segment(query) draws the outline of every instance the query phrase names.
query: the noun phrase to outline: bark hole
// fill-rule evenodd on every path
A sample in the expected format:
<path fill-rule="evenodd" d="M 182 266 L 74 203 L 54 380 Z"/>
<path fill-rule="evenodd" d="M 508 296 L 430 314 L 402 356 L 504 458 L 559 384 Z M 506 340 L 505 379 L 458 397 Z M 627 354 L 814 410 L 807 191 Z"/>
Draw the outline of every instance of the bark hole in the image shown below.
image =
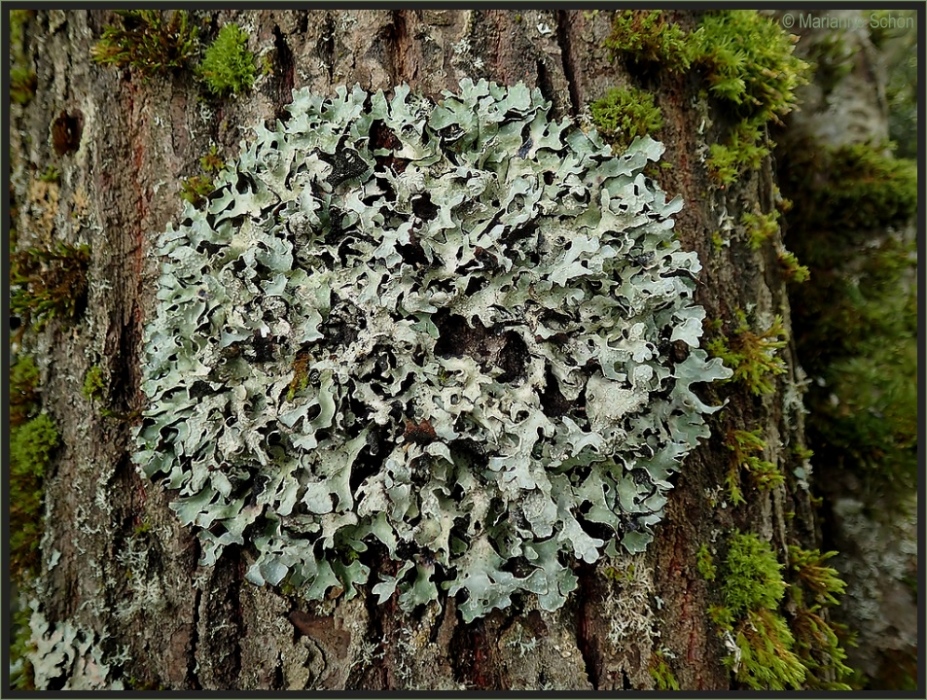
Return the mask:
<path fill-rule="evenodd" d="M 74 110 L 73 114 L 63 111 L 53 123 L 52 128 L 52 139 L 55 152 L 60 156 L 75 152 L 80 146 L 83 124 L 83 114 L 78 110 Z"/>
<path fill-rule="evenodd" d="M 474 318 L 472 328 L 462 316 L 440 311 L 433 319 L 440 333 L 434 350 L 437 355 L 443 357 L 461 356 L 465 355 L 474 358 L 484 371 L 489 371 L 494 367 L 501 369 L 501 373 L 497 378 L 500 382 L 511 383 L 525 376 L 525 365 L 527 358 L 527 346 L 515 331 L 503 331 L 483 326 L 478 319 Z"/>

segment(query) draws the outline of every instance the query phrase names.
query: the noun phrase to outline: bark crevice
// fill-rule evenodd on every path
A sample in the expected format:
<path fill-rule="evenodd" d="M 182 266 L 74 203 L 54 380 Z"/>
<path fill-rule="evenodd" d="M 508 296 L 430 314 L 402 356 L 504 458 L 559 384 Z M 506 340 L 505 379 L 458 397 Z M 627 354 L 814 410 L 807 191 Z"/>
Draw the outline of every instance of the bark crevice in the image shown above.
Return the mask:
<path fill-rule="evenodd" d="M 559 9 L 556 13 L 557 27 L 556 31 L 557 41 L 560 48 L 564 74 L 567 81 L 570 101 L 570 116 L 575 118 L 579 115 L 582 104 L 578 81 L 578 73 L 575 58 L 573 54 L 573 47 L 570 29 L 570 12 Z"/>

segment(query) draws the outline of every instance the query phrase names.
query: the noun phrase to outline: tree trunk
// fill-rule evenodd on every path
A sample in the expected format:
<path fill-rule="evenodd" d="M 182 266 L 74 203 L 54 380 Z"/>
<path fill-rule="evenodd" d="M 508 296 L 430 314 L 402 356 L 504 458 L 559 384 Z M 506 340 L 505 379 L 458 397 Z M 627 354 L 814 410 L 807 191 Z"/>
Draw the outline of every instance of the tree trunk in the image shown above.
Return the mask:
<path fill-rule="evenodd" d="M 686 202 L 674 227 L 684 250 L 696 252 L 703 266 L 696 299 L 711 319 L 733 319 L 737 309 L 751 309 L 759 319 L 780 316 L 789 328 L 789 303 L 772 244 L 752 249 L 738 233 L 727 245 L 713 246 L 710 234 L 745 212 L 771 212 L 776 206 L 776 184 L 769 157 L 726 190 L 711 182 L 704 166 L 706 145 L 720 138 L 726 118 L 692 73 L 634 71 L 613 60 L 604 42 L 611 32 L 612 12 L 431 10 L 196 12 L 209 33 L 232 21 L 249 31 L 248 48 L 268 59 L 271 68 L 243 97 L 210 98 L 188 70 L 146 80 L 136 71 L 97 65 L 90 52 L 107 25 L 118 21 L 114 13 L 48 10 L 29 17 L 25 45 L 38 79 L 32 102 L 11 107 L 11 174 L 18 248 L 61 241 L 91 245 L 89 298 L 83 315 L 74 325 L 54 320 L 38 331 L 26 330 L 18 350 L 36 355 L 41 370 L 43 407 L 57 423 L 62 442 L 44 482 L 45 531 L 35 597 L 47 630 L 71 641 L 71 657 L 35 673 L 39 687 L 206 689 L 651 689 L 666 681 L 663 663 L 682 688 L 717 690 L 738 687 L 725 660 L 731 653 L 707 609 L 719 601 L 717 589 L 697 569 L 697 551 L 705 545 L 719 552 L 734 528 L 760 534 L 786 562 L 789 544 L 813 549 L 820 537 L 810 493 L 795 476 L 794 447 L 804 443 L 800 369 L 789 346 L 780 352 L 788 369 L 770 394 L 756 397 L 737 382 L 699 390 L 706 402 L 728 406 L 708 421 L 714 436 L 691 454 L 675 478 L 665 517 L 646 553 L 590 564 L 571 563 L 581 585 L 560 611 L 546 612 L 530 596 L 465 625 L 452 598 L 412 615 L 369 594 L 314 603 L 245 581 L 248 552 L 230 546 L 214 567 L 199 566 L 199 543 L 169 508 L 173 493 L 139 475 L 131 461 L 137 412 L 145 407 L 140 387 L 142 327 L 153 313 L 160 263 L 151 253 L 158 234 L 178 219 L 182 179 L 200 173 L 199 160 L 214 142 L 223 156 L 233 158 L 251 126 L 280 114 L 295 87 L 328 96 L 339 84 L 386 91 L 401 83 L 436 100 L 466 77 L 541 88 L 557 117 L 579 118 L 613 85 L 644 84 L 653 91 L 664 116 L 665 160 L 674 166 L 657 175 L 664 190 Z M 768 491 L 744 487 L 746 505 L 728 506 L 724 486 L 731 459 L 724 435 L 735 430 L 762 430 L 767 447 L 764 458 L 780 466 L 785 482 Z M 85 375 L 96 364 L 110 380 L 105 407 L 80 395 Z M 698 13 L 673 12 L 680 27 L 695 28 Z M 49 165 L 61 171 L 57 183 L 38 179 Z"/>

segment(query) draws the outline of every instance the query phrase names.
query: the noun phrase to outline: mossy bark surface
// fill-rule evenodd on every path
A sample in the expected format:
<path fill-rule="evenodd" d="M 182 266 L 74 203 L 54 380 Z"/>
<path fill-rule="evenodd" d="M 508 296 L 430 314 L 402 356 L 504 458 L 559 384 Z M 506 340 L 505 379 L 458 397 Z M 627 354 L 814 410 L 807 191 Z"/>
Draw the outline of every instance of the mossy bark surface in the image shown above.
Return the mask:
<path fill-rule="evenodd" d="M 53 323 L 24 337 L 19 351 L 36 354 L 42 372 L 44 405 L 58 425 L 62 446 L 45 482 L 46 531 L 38 596 L 48 622 L 94 630 L 110 654 L 125 647 L 125 660 L 110 668 L 109 677 L 136 688 L 195 689 L 652 689 L 654 665 L 665 660 L 683 689 L 729 689 L 733 682 L 723 659 L 728 653 L 706 611 L 718 594 L 698 573 L 696 553 L 704 543 L 720 543 L 735 528 L 758 532 L 783 556 L 788 544 L 817 547 L 818 529 L 808 493 L 794 480 L 790 446 L 803 443 L 799 369 L 790 347 L 781 353 L 790 371 L 776 381 L 776 392 L 757 398 L 735 383 L 701 391 L 708 401 L 729 403 L 710 423 L 715 436 L 689 458 L 680 472 L 654 543 L 634 560 L 575 565 L 581 588 L 560 611 L 540 611 L 530 596 L 467 626 L 450 600 L 411 616 L 369 594 L 314 604 L 245 582 L 245 553 L 229 548 L 214 568 L 198 567 L 198 543 L 168 508 L 174 494 L 140 477 L 131 461 L 133 421 L 105 416 L 81 394 L 87 369 L 100 365 L 110 380 L 109 410 L 125 417 L 144 407 L 140 384 L 140 331 L 152 312 L 160 261 L 149 255 L 156 237 L 181 212 L 181 180 L 200 173 L 199 161 L 215 142 L 226 159 L 233 158 L 250 125 L 276 117 L 299 86 L 324 94 L 343 84 L 384 91 L 402 82 L 435 99 L 466 77 L 539 86 L 561 116 L 578 117 L 611 87 L 635 81 L 651 89 L 664 116 L 665 159 L 674 166 L 657 174 L 664 189 L 686 200 L 675 226 L 684 249 L 696 251 L 704 267 L 697 297 L 711 319 L 733 319 L 736 309 L 751 308 L 759 319 L 781 315 L 789 327 L 789 303 L 772 244 L 753 251 L 743 235 L 720 249 L 710 241 L 721 217 L 774 209 L 774 174 L 769 160 L 725 191 L 711 185 L 704 165 L 706 146 L 718 138 L 727 118 L 689 75 L 631 75 L 602 47 L 612 25 L 610 12 L 441 10 L 196 12 L 207 28 L 235 21 L 250 34 L 248 48 L 273 67 L 245 94 L 223 100 L 207 95 L 190 70 L 145 80 L 135 71 L 96 65 L 90 50 L 114 15 L 108 11 L 39 11 L 27 26 L 27 48 L 38 78 L 32 102 L 11 107 L 12 183 L 19 246 L 61 241 L 90 243 L 92 250 L 88 307 L 77 324 Z M 745 479 L 746 506 L 722 507 L 730 453 L 722 442 L 725 429 L 763 430 L 768 447 L 765 457 L 783 468 L 786 484 L 768 492 L 755 491 Z M 62 171 L 58 184 L 37 179 L 50 164 Z M 695 26 L 695 13 L 676 12 L 673 17 L 684 26 Z M 66 143 L 54 135 L 63 118 L 68 126 Z"/>

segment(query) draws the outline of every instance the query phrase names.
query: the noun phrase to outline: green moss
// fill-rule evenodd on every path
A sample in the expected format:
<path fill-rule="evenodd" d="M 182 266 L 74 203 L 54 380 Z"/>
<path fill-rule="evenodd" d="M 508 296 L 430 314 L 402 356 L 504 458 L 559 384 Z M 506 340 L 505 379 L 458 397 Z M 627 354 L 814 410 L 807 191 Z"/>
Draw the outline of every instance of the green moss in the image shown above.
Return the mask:
<path fill-rule="evenodd" d="M 219 154 L 218 147 L 213 145 L 207 154 L 200 158 L 200 163 L 201 167 L 205 173 L 214 174 L 220 172 L 225 166 L 225 162 Z"/>
<path fill-rule="evenodd" d="M 844 594 L 846 586 L 835 569 L 824 564 L 838 553 L 832 552 L 822 553 L 818 550 L 806 550 L 796 546 L 789 546 L 789 567 L 795 579 L 790 591 L 795 614 L 792 627 L 796 639 L 798 653 L 809 671 L 807 687 L 831 690 L 851 690 L 850 686 L 845 682 L 853 676 L 853 670 L 846 665 L 846 654 L 836 629 L 825 618 L 825 608 L 839 605 L 839 597 Z"/>
<path fill-rule="evenodd" d="M 672 690 L 676 691 L 680 690 L 680 685 L 674 673 L 666 660 L 665 654 L 661 651 L 657 651 L 651 658 L 651 661 L 648 669 L 657 690 Z"/>
<path fill-rule="evenodd" d="M 878 146 L 867 144 L 856 144 L 837 148 L 821 150 L 795 164 L 804 169 L 792 175 L 795 192 L 792 196 L 796 204 L 808 218 L 805 223 L 809 227 L 817 227 L 846 235 L 850 232 L 873 230 L 904 225 L 916 214 L 919 193 L 916 162 L 905 159 L 897 159 Z"/>
<path fill-rule="evenodd" d="M 800 264 L 796 255 L 789 251 L 783 250 L 778 253 L 778 261 L 780 265 L 780 270 L 784 278 L 789 282 L 800 283 L 806 282 L 810 277 L 810 271 L 808 267 Z"/>
<path fill-rule="evenodd" d="M 180 195 L 182 199 L 189 202 L 194 206 L 198 206 L 203 203 L 206 197 L 213 191 L 214 187 L 212 178 L 201 175 L 197 175 L 183 180 L 181 184 L 181 191 Z"/>
<path fill-rule="evenodd" d="M 93 365 L 87 372 L 85 376 L 82 388 L 83 395 L 90 401 L 98 401 L 103 399 L 108 385 L 102 368 L 97 365 Z"/>
<path fill-rule="evenodd" d="M 705 580 L 711 582 L 715 580 L 717 572 L 711 551 L 707 544 L 702 544 L 697 552 L 696 558 L 698 571 Z"/>
<path fill-rule="evenodd" d="M 738 324 L 730 335 L 720 334 L 706 344 L 706 348 L 714 356 L 719 358 L 735 372 L 729 381 L 742 381 L 755 396 L 772 393 L 776 390 L 771 378 L 786 373 L 785 363 L 777 354 L 778 350 L 786 346 L 787 340 L 781 317 L 776 317 L 771 325 L 765 330 L 757 332 L 752 329 L 744 312 L 738 309 L 737 314 Z"/>
<path fill-rule="evenodd" d="M 785 690 L 789 688 L 798 689 L 804 686 L 808 670 L 794 650 L 795 640 L 786 620 L 779 614 L 767 609 L 749 610 L 743 622 L 737 626 L 735 641 L 742 655 L 735 675 L 738 680 L 750 689 L 759 690 Z M 728 665 L 733 665 L 733 659 L 729 656 L 725 660 Z"/>
<path fill-rule="evenodd" d="M 758 213 L 744 213 L 741 220 L 751 248 L 756 251 L 767 241 L 779 232 L 779 212 L 774 210 L 766 214 Z"/>
<path fill-rule="evenodd" d="M 917 388 L 917 342 L 916 239 L 891 232 L 913 221 L 917 208 L 917 178 L 913 162 L 895 158 L 871 144 L 829 149 L 805 143 L 783 155 L 781 172 L 784 191 L 795 205 L 788 217 L 789 247 L 807 265 L 812 281 L 803 287 L 800 301 L 793 302 L 793 325 L 802 365 L 815 380 L 807 393 L 809 441 L 824 463 L 853 472 L 872 499 L 880 501 L 888 514 L 917 484 Z"/>
<path fill-rule="evenodd" d="M 622 55 L 636 62 L 653 64 L 667 70 L 676 72 L 688 70 L 691 62 L 690 50 L 686 34 L 678 25 L 668 22 L 663 11 L 655 10 L 626 10 L 617 14 L 614 20 L 610 37 L 605 41 L 605 45 L 618 55 Z"/>
<path fill-rule="evenodd" d="M 795 90 L 807 80 L 808 64 L 794 55 L 794 45 L 796 38 L 785 32 L 777 21 L 754 10 L 726 10 L 706 13 L 698 29 L 691 35 L 693 62 L 705 72 L 712 94 L 735 107 L 742 116 L 756 118 L 766 121 L 775 120 L 791 111 L 795 104 Z"/>
<path fill-rule="evenodd" d="M 39 370 L 32 356 L 19 356 L 10 369 L 10 427 L 16 427 L 34 417 L 39 408 L 39 394 L 38 389 L 40 377 Z"/>
<path fill-rule="evenodd" d="M 765 129 L 750 120 L 744 120 L 733 126 L 726 138 L 726 143 L 714 143 L 709 148 L 709 156 L 705 163 L 709 174 L 716 183 L 725 186 L 733 184 L 745 171 L 759 169 L 763 159 L 769 155 L 770 150 L 766 142 Z"/>
<path fill-rule="evenodd" d="M 248 90 L 256 78 L 255 55 L 247 49 L 248 34 L 234 24 L 229 24 L 222 27 L 216 40 L 206 49 L 204 57 L 197 70 L 199 76 L 211 92 L 217 95 L 237 94 Z"/>
<path fill-rule="evenodd" d="M 9 23 L 10 51 L 10 98 L 12 103 L 24 105 L 29 103 L 34 95 L 37 84 L 37 77 L 30 58 L 27 54 L 25 48 L 26 29 L 29 22 L 35 14 L 35 10 L 11 10 L 8 15 Z"/>
<path fill-rule="evenodd" d="M 121 16 L 123 26 L 112 26 L 105 28 L 102 37 L 91 50 L 91 57 L 98 63 L 136 70 L 145 77 L 168 74 L 186 66 L 197 52 L 198 29 L 192 23 L 187 12 L 183 10 L 171 11 L 166 21 L 162 10 L 129 10 L 116 12 Z"/>
<path fill-rule="evenodd" d="M 274 74 L 274 61 L 269 53 L 260 57 L 261 73 L 264 76 L 268 76 Z"/>
<path fill-rule="evenodd" d="M 771 151 L 766 129 L 770 122 L 777 122 L 795 107 L 795 90 L 807 80 L 809 65 L 794 55 L 794 39 L 773 19 L 753 10 L 729 10 L 706 12 L 696 31 L 686 32 L 678 25 L 667 20 L 664 12 L 656 10 L 626 10 L 616 14 L 611 34 L 604 44 L 616 55 L 633 62 L 673 72 L 694 72 L 704 78 L 708 91 L 724 108 L 732 124 L 727 134 L 710 146 L 706 164 L 709 174 L 718 186 L 725 187 L 737 181 L 746 171 L 758 168 Z M 618 113 L 621 119 L 627 108 Z M 637 109 L 646 114 L 647 107 Z"/>
<path fill-rule="evenodd" d="M 33 98 L 37 84 L 37 77 L 35 72 L 31 68 L 24 66 L 13 66 L 10 72 L 10 98 L 13 103 L 24 105 L 29 103 Z"/>
<path fill-rule="evenodd" d="M 809 590 L 813 596 L 813 602 L 822 605 L 838 605 L 840 601 L 836 598 L 845 592 L 846 584 L 840 578 L 836 569 L 824 565 L 827 560 L 837 555 L 835 551 L 823 553 L 816 549 L 812 550 L 806 550 L 796 546 L 789 546 L 789 566 L 803 586 Z"/>
<path fill-rule="evenodd" d="M 61 173 L 59 169 L 51 165 L 50 165 L 37 177 L 40 181 L 48 183 L 58 183 L 60 179 Z"/>
<path fill-rule="evenodd" d="M 654 104 L 654 94 L 635 88 L 614 88 L 608 91 L 603 98 L 594 102 L 590 106 L 591 116 L 594 124 L 616 151 L 625 151 L 634 138 L 656 133 L 663 127 L 662 111 Z"/>
<path fill-rule="evenodd" d="M 720 592 L 723 603 L 712 607 L 711 617 L 724 633 L 731 634 L 739 650 L 739 660 L 735 654 L 727 657 L 724 662 L 734 670 L 736 679 L 748 688 L 776 690 L 802 687 L 808 670 L 794 651 L 795 639 L 785 619 L 777 610 L 788 586 L 782 576 L 782 567 L 771 545 L 753 533 L 737 532 L 730 538 L 728 552 L 718 577 L 721 582 Z"/>
<path fill-rule="evenodd" d="M 755 534 L 738 532 L 731 537 L 722 575 L 722 595 L 725 606 L 734 617 L 740 617 L 749 610 L 762 608 L 769 609 L 776 609 L 786 590 L 786 585 L 782 577 L 783 566 L 779 563 L 771 545 Z"/>
<path fill-rule="evenodd" d="M 50 249 L 34 247 L 14 253 L 11 257 L 11 282 L 12 288 L 10 306 L 12 312 L 22 317 L 26 321 L 34 321 L 37 329 L 53 318 L 75 321 L 85 308 L 88 283 L 87 272 L 90 261 L 90 250 L 88 246 L 59 243 Z"/>
<path fill-rule="evenodd" d="M 735 430 L 729 432 L 725 444 L 732 453 L 727 479 L 728 490 L 732 501 L 735 505 L 745 503 L 740 486 L 741 471 L 747 471 L 756 487 L 761 490 L 769 490 L 784 483 L 784 477 L 776 465 L 770 461 L 761 459 L 759 455 L 768 448 L 759 428 L 753 431 Z"/>
<path fill-rule="evenodd" d="M 795 90 L 807 80 L 809 65 L 794 55 L 794 40 L 776 21 L 753 10 L 726 10 L 707 13 L 697 30 L 691 34 L 690 49 L 693 64 L 703 72 L 709 85 L 709 92 L 728 108 L 731 115 L 738 120 L 722 143 L 712 145 L 707 165 L 712 178 L 723 186 L 732 184 L 747 170 L 758 168 L 763 158 L 770 154 L 766 128 L 770 122 L 777 122 L 795 107 Z"/>
<path fill-rule="evenodd" d="M 41 414 L 10 431 L 10 489 L 9 493 L 10 511 L 10 566 L 13 573 L 19 575 L 38 566 L 38 550 L 42 532 L 42 480 L 50 464 L 52 456 L 59 443 L 59 437 L 52 419 L 46 414 Z"/>

